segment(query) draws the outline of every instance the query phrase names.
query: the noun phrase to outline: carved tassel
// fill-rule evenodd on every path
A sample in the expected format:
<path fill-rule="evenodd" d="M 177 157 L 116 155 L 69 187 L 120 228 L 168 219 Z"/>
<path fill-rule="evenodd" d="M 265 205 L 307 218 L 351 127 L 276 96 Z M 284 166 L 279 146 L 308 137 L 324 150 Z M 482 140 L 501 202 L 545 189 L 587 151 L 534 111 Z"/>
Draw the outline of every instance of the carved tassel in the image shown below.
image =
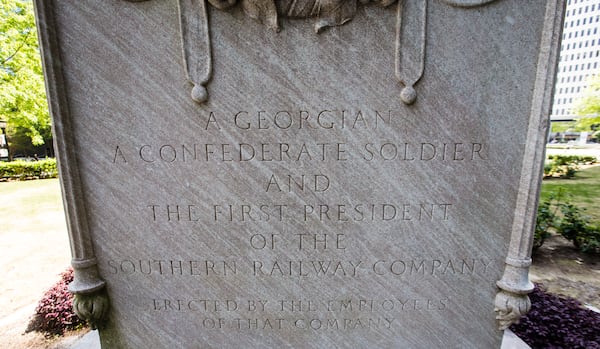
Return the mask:
<path fill-rule="evenodd" d="M 405 0 L 398 3 L 397 22 L 396 52 L 395 71 L 397 79 L 404 85 L 400 95 L 401 100 L 406 104 L 411 104 L 415 102 L 417 95 L 414 86 L 421 78 L 424 71 L 426 42 L 427 20 L 427 6 L 428 0 Z"/>
<path fill-rule="evenodd" d="M 198 103 L 204 103 L 208 98 L 208 94 L 206 86 L 212 75 L 212 64 L 210 35 L 208 25 L 207 5 L 205 0 L 179 0 L 179 9 L 182 41 L 184 65 L 188 80 L 194 85 L 191 92 L 191 96 L 194 101 Z"/>

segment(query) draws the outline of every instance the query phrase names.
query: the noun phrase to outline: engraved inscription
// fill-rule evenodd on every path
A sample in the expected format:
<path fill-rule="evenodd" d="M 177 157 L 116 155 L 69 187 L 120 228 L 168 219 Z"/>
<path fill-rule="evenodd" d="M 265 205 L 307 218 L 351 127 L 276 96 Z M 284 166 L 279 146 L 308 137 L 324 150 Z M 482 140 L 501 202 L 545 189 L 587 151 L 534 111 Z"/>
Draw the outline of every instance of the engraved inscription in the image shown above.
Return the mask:
<path fill-rule="evenodd" d="M 240 162 L 323 162 L 330 161 L 335 162 L 358 161 L 452 162 L 456 161 L 465 162 L 487 161 L 488 144 L 483 142 L 428 142 L 380 141 L 378 142 L 367 142 L 356 147 L 346 143 L 321 142 L 309 143 L 293 143 L 285 142 L 267 143 L 245 142 L 233 143 L 151 144 L 129 147 L 122 145 L 116 145 L 112 158 L 112 163 L 125 163 L 136 161 L 150 164 L 155 163 Z"/>
<path fill-rule="evenodd" d="M 301 129 L 348 129 L 352 130 L 357 129 L 369 129 L 374 130 L 391 124 L 393 115 L 391 110 L 386 111 L 370 110 L 346 110 L 325 109 L 317 111 L 301 110 L 290 110 L 268 111 L 261 110 L 255 111 L 238 111 L 233 117 L 233 122 L 236 128 L 244 130 L 278 130 Z M 214 112 L 211 112 L 214 118 Z"/>
<path fill-rule="evenodd" d="M 237 260 L 233 259 L 225 260 L 175 260 L 137 259 L 129 258 L 118 260 L 108 260 L 106 264 L 108 273 L 135 276 L 151 275 L 166 277 L 236 277 L 240 276 L 256 278 L 272 277 L 317 278 L 342 277 L 355 278 L 369 276 L 373 277 L 422 278 L 435 276 L 444 277 L 456 277 L 478 275 L 486 275 L 490 268 L 491 261 L 484 258 L 457 258 L 453 259 L 435 258 L 413 258 L 349 260 L 335 260 L 324 258 L 309 260 L 287 260 L 275 259 L 249 260 Z M 346 247 L 343 240 L 337 235 L 338 240 L 332 241 L 330 247 L 344 251 Z M 304 244 L 302 248 L 312 247 L 312 240 L 304 241 L 305 235 L 300 241 Z M 324 241 L 314 241 L 314 248 L 317 249 L 317 244 L 324 244 Z M 323 245 L 321 251 L 327 249 Z"/>
<path fill-rule="evenodd" d="M 378 163 L 426 164 L 443 162 L 455 166 L 489 160 L 490 145 L 483 141 L 384 138 L 374 131 L 403 131 L 402 119 L 392 111 L 362 110 L 331 110 L 324 108 L 318 110 L 240 111 L 228 114 L 212 110 L 200 115 L 200 130 L 212 134 L 228 131 L 238 133 L 240 138 L 223 142 L 174 142 L 114 145 L 111 162 L 123 166 L 138 164 L 148 168 L 163 163 L 175 165 L 253 163 L 271 167 L 256 178 L 254 190 L 275 198 L 272 202 L 264 198 L 239 202 L 197 201 L 188 197 L 169 202 L 150 202 L 143 207 L 144 218 L 151 224 L 167 225 L 173 229 L 173 234 L 202 234 L 208 223 L 218 227 L 233 223 L 249 227 L 241 234 L 224 231 L 226 241 L 243 245 L 253 253 L 246 256 L 200 255 L 193 259 L 133 257 L 114 258 L 106 261 L 105 269 L 108 274 L 128 278 L 162 278 L 172 280 L 192 280 L 260 283 L 297 281 L 326 282 L 333 280 L 406 283 L 457 279 L 466 283 L 474 277 L 489 277 L 493 261 L 477 256 L 409 255 L 403 253 L 353 254 L 361 249 L 356 234 L 335 230 L 335 226 L 369 225 L 377 222 L 394 223 L 394 227 L 382 233 L 407 234 L 396 227 L 411 227 L 416 223 L 434 222 L 451 228 L 461 209 L 457 203 L 435 200 L 409 201 L 396 196 L 396 200 L 353 200 L 351 196 L 342 199 L 333 193 L 343 189 L 343 173 L 328 168 L 329 164 L 368 166 Z M 400 325 L 403 314 L 411 312 L 445 312 L 452 306 L 449 298 L 414 298 L 400 296 L 388 299 L 353 298 L 323 299 L 318 296 L 302 299 L 244 299 L 242 294 L 239 298 L 207 299 L 166 294 L 152 299 L 145 310 L 155 314 L 178 313 L 199 313 L 198 327 L 208 330 L 237 331 L 389 331 Z M 328 135 L 321 141 L 311 137 L 304 142 L 288 141 L 289 131 Z M 296 229 L 283 224 L 318 223 L 319 229 Z M 276 141 L 262 142 L 255 139 L 257 134 L 282 136 Z M 311 197 L 300 202 L 288 199 L 298 195 Z M 298 171 L 306 163 L 317 168 Z M 276 224 L 265 229 L 257 227 L 266 223 Z M 356 182 L 372 180 L 366 178 L 352 178 Z"/>
<path fill-rule="evenodd" d="M 290 193 L 293 191 L 301 191 L 310 190 L 314 192 L 324 192 L 328 190 L 331 182 L 328 176 L 321 174 L 307 176 L 303 175 L 293 175 L 289 174 L 283 177 L 272 174 L 270 177 L 266 185 L 265 192 L 286 192 Z"/>
<path fill-rule="evenodd" d="M 213 204 L 171 204 L 161 205 L 155 204 L 147 205 L 150 220 L 154 222 L 194 222 L 203 221 L 226 222 L 235 222 L 286 221 L 292 219 L 299 219 L 303 221 L 317 220 L 323 222 L 341 222 L 406 221 L 447 221 L 452 217 L 453 203 L 445 203 L 424 202 L 416 203 L 389 203 L 307 203 L 303 205 L 297 205 L 280 203 L 230 204 L 225 203 Z"/>
<path fill-rule="evenodd" d="M 262 299 L 170 299 L 160 298 L 150 299 L 149 310 L 158 313 L 196 313 L 203 317 L 199 323 L 204 329 L 225 330 L 291 330 L 298 331 L 309 330 L 346 331 L 369 330 L 389 330 L 401 325 L 399 319 L 407 313 L 422 312 L 445 312 L 453 307 L 449 298 L 413 298 L 398 296 L 392 298 L 380 299 L 358 298 L 332 299 L 276 299 L 272 300 Z"/>

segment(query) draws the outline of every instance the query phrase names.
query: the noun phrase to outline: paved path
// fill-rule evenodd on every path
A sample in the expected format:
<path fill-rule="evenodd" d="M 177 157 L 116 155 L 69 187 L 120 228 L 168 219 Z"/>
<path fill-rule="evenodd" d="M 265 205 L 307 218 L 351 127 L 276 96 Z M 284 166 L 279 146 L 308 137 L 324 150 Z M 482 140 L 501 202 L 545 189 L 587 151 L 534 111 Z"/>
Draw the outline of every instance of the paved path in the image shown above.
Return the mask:
<path fill-rule="evenodd" d="M 36 334 L 23 334 L 38 302 L 47 290 L 60 280 L 60 273 L 66 270 L 70 262 L 70 250 L 58 179 L 46 179 L 33 181 L 0 183 L 0 261 L 0 332 L 0 348 L 31 348 Z M 43 337 L 40 333 L 38 342 L 43 344 Z"/>
<path fill-rule="evenodd" d="M 568 147 L 562 148 L 553 148 L 552 144 L 551 147 L 546 149 L 546 155 L 568 155 L 591 156 L 595 156 L 600 162 L 600 144 L 589 144 L 583 147 L 577 146 Z"/>

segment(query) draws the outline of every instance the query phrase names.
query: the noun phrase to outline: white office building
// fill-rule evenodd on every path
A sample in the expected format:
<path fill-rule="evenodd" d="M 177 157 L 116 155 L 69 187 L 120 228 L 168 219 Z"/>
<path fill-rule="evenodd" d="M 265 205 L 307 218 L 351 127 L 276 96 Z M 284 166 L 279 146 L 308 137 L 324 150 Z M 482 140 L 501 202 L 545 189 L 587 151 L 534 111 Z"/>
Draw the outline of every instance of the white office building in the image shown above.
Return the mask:
<path fill-rule="evenodd" d="M 591 76 L 600 72 L 600 0 L 568 0 L 562 37 L 560 58 L 557 75 L 553 105 L 551 115 L 552 121 L 571 120 L 575 117 L 573 109 L 577 100 L 586 89 L 588 80 Z"/>

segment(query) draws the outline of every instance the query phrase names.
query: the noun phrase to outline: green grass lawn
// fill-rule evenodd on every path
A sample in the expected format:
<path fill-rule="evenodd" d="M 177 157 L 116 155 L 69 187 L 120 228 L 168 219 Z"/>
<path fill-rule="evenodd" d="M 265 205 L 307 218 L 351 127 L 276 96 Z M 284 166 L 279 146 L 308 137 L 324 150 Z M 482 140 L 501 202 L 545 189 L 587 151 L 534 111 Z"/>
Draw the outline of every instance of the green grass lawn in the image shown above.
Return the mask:
<path fill-rule="evenodd" d="M 561 196 L 561 202 L 567 201 L 575 205 L 580 208 L 585 208 L 585 214 L 590 216 L 593 222 L 597 224 L 600 223 L 600 205 L 598 201 L 600 197 L 600 166 L 596 166 L 577 172 L 575 178 L 569 179 L 547 179 L 542 181 L 541 200 L 547 200 L 552 194 Z"/>
<path fill-rule="evenodd" d="M 2 219 L 0 226 L 0 264 L 2 268 L 2 277 L 0 277 L 0 319 L 4 320 L 12 314 L 22 314 L 26 317 L 31 316 L 26 308 L 36 303 L 41 297 L 59 278 L 59 274 L 68 267 L 70 259 L 70 249 L 58 178 L 17 182 L 0 182 L 0 212 Z M 15 321 L 24 321 L 18 324 L 20 328 L 25 329 L 27 319 L 16 315 Z M 8 326 L 1 325 L 0 330 L 0 338 L 2 338 Z M 4 348 L 25 346 L 0 346 Z"/>
<path fill-rule="evenodd" d="M 0 211 L 4 217 L 3 222 L 4 231 L 43 231 L 48 228 L 49 221 L 46 215 L 54 213 L 59 217 L 64 217 L 59 183 L 57 179 L 46 179 L 42 180 L 20 181 L 0 183 Z"/>

